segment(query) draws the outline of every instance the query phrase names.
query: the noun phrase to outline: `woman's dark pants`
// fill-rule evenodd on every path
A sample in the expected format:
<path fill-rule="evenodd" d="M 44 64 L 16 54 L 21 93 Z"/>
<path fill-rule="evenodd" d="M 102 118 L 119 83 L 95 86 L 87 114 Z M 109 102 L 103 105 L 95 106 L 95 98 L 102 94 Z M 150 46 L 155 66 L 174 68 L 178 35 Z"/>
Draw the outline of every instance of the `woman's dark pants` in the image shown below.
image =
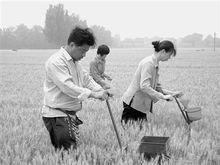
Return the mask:
<path fill-rule="evenodd" d="M 123 107 L 124 109 L 122 115 L 121 121 L 122 125 L 125 124 L 132 124 L 136 122 L 141 124 L 145 121 L 147 121 L 147 116 L 146 114 L 139 111 L 131 107 L 124 102 L 123 103 Z"/>

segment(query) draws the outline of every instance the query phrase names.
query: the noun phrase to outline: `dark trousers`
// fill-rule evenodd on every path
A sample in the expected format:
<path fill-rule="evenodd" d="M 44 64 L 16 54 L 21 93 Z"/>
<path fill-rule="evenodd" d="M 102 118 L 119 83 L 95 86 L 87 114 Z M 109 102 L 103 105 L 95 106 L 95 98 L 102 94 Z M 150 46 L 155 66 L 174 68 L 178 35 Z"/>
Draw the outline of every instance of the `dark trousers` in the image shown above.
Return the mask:
<path fill-rule="evenodd" d="M 123 123 L 125 124 L 129 124 L 127 123 L 133 124 L 131 123 L 137 122 L 144 123 L 142 122 L 147 121 L 147 116 L 146 114 L 139 111 L 126 104 L 127 103 L 123 102 L 123 108 L 124 108 L 121 119 L 122 125 Z"/>
<path fill-rule="evenodd" d="M 78 140 L 79 138 L 79 129 L 78 125 L 79 125 L 76 121 L 76 119 L 72 117 L 68 118 L 69 117 L 55 117 L 51 118 L 43 117 L 43 120 L 46 127 L 49 133 L 52 145 L 56 148 L 54 149 L 59 149 L 64 148 L 62 149 L 67 150 L 71 148 L 76 149 Z"/>

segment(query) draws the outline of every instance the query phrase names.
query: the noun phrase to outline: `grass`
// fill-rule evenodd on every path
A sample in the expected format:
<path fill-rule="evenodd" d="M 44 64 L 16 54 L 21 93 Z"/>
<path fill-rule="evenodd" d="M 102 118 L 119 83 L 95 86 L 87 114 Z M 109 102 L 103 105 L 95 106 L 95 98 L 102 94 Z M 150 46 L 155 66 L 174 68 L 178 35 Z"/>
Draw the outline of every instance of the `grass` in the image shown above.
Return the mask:
<path fill-rule="evenodd" d="M 163 164 L 200 164 L 204 165 L 211 164 L 215 165 L 220 164 L 220 124 L 219 120 L 220 116 L 220 49 L 215 52 L 210 50 L 198 51 L 191 49 L 179 49 L 176 57 L 165 63 L 161 63 L 160 72 L 160 79 L 164 87 L 168 89 L 181 90 L 185 93 L 185 97 L 191 99 L 190 106 L 201 106 L 203 118 L 199 121 L 192 123 L 191 140 L 187 146 L 187 132 L 185 124 L 180 112 L 175 102 L 169 102 L 161 101 L 154 106 L 154 114 L 148 114 L 149 121 L 141 131 L 136 126 L 123 130 L 120 124 L 120 119 L 122 111 L 122 107 L 121 96 L 128 86 L 134 72 L 139 61 L 152 53 L 150 49 L 113 49 L 107 60 L 107 65 L 106 72 L 112 76 L 113 80 L 112 84 L 115 97 L 110 102 L 123 145 L 128 147 L 128 151 L 121 154 L 105 102 L 90 100 L 83 103 L 83 110 L 77 114 L 85 122 L 80 128 L 81 141 L 78 149 L 64 154 L 64 160 L 60 159 L 61 152 L 55 152 L 50 142 L 49 136 L 43 123 L 40 115 L 43 97 L 44 63 L 49 56 L 57 50 L 20 50 L 16 52 L 10 51 L 0 51 L 0 58 L 0 146 L 0 164 L 6 165 L 11 164 L 21 165 L 32 164 L 67 164 L 102 164 L 156 164 L 157 160 L 153 160 L 150 162 L 145 162 L 143 158 L 138 155 L 137 151 L 140 141 L 143 136 L 170 136 L 169 149 L 171 156 L 170 162 L 164 160 Z M 95 57 L 95 51 L 91 50 L 86 57 L 81 63 L 87 70 L 89 62 Z"/>

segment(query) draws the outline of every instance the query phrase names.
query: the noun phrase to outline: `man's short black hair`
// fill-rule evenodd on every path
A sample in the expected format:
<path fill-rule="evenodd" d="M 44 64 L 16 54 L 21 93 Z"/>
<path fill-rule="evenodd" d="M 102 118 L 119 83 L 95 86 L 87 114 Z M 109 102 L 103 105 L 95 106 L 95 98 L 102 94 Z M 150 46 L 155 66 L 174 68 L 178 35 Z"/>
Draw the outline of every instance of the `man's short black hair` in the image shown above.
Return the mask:
<path fill-rule="evenodd" d="M 90 46 L 94 46 L 95 44 L 95 38 L 93 34 L 89 28 L 82 28 L 77 26 L 77 27 L 74 28 L 71 32 L 68 39 L 68 46 L 72 41 L 77 46 L 81 46 L 85 44 L 89 45 Z"/>
<path fill-rule="evenodd" d="M 101 56 L 109 54 L 110 50 L 108 46 L 106 45 L 100 45 L 97 50 L 97 54 L 101 55 Z"/>

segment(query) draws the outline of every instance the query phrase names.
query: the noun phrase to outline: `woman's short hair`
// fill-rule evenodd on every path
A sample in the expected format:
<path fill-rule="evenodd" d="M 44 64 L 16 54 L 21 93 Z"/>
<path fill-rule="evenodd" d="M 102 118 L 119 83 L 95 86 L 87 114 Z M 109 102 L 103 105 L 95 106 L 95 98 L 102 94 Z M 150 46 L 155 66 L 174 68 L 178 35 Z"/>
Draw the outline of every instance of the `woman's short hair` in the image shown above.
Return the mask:
<path fill-rule="evenodd" d="M 77 46 L 81 46 L 85 44 L 86 44 L 90 46 L 94 46 L 95 44 L 95 38 L 92 32 L 89 28 L 82 28 L 77 26 L 77 27 L 74 28 L 71 32 L 68 39 L 68 46 L 72 41 Z"/>
<path fill-rule="evenodd" d="M 176 54 L 176 50 L 173 43 L 171 41 L 167 40 L 162 40 L 164 41 L 153 41 L 152 44 L 154 46 L 154 50 L 157 52 L 158 52 L 164 49 L 166 51 L 164 52 L 168 52 L 172 53 L 173 56 L 177 55 Z"/>
<path fill-rule="evenodd" d="M 106 45 L 100 45 L 97 50 L 97 54 L 99 54 L 101 56 L 109 54 L 110 50 L 108 46 Z"/>

